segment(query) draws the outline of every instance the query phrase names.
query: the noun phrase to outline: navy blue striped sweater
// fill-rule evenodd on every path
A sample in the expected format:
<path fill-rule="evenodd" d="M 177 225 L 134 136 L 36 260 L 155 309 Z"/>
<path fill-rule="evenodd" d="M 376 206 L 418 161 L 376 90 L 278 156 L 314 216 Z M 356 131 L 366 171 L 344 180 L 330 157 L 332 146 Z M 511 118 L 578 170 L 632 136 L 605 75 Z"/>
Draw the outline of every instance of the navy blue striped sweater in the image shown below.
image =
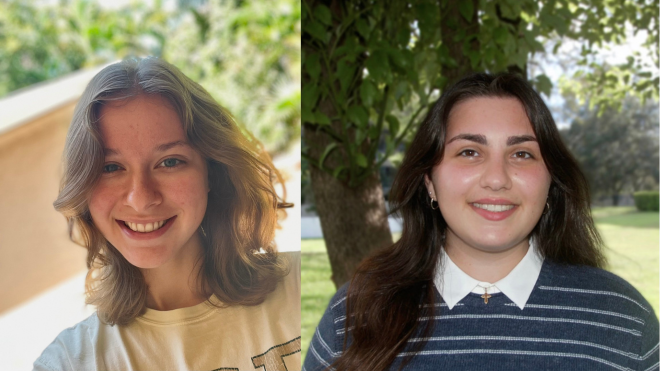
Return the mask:
<path fill-rule="evenodd" d="M 582 370 L 658 370 L 658 320 L 650 305 L 637 290 L 618 276 L 597 268 L 555 264 L 546 260 L 534 289 L 523 311 L 501 293 L 493 294 L 486 305 L 479 295 L 470 293 L 451 310 L 444 304 L 437 304 L 434 318 L 420 318 L 435 321 L 434 329 L 421 352 L 415 355 L 404 370 Z M 342 352 L 345 332 L 346 309 L 345 304 L 346 287 L 342 287 L 332 299 L 311 341 L 303 367 L 303 371 L 318 371 L 327 369 Z M 397 358 L 391 369 L 397 370 L 405 352 Z M 412 337 L 409 343 L 422 340 Z M 363 370 L 369 370 L 369 365 L 363 365 Z"/>

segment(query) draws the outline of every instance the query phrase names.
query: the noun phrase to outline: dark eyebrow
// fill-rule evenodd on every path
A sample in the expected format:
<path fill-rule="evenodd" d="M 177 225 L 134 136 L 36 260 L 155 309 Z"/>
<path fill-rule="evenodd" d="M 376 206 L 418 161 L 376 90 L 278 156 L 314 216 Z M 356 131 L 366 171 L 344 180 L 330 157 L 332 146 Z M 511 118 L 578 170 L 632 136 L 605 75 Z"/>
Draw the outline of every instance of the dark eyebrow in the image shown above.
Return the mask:
<path fill-rule="evenodd" d="M 191 146 L 186 142 L 181 140 L 177 141 L 176 141 L 168 143 L 162 144 L 156 147 L 156 151 L 159 152 L 164 152 L 174 147 L 180 146 L 184 146 L 189 147 Z M 104 148 L 104 155 L 106 156 L 115 155 L 119 155 L 119 151 L 114 149 L 108 148 Z"/>
<path fill-rule="evenodd" d="M 466 140 L 475 142 L 483 145 L 487 145 L 487 140 L 485 136 L 484 135 L 470 134 L 459 134 L 448 141 L 447 144 L 449 144 L 457 140 Z"/>
<path fill-rule="evenodd" d="M 519 136 L 512 136 L 507 139 L 507 146 L 511 146 L 519 144 L 524 142 L 531 141 L 537 142 L 537 140 L 534 136 L 528 135 L 523 135 Z"/>
<path fill-rule="evenodd" d="M 459 134 L 448 141 L 447 144 L 448 144 L 456 140 L 466 140 L 475 142 L 483 145 L 487 145 L 487 140 L 485 136 L 476 134 Z M 511 146 L 519 144 L 524 142 L 531 141 L 537 142 L 537 140 L 534 136 L 528 135 L 522 135 L 520 136 L 514 136 L 508 137 L 507 142 L 507 146 Z"/>

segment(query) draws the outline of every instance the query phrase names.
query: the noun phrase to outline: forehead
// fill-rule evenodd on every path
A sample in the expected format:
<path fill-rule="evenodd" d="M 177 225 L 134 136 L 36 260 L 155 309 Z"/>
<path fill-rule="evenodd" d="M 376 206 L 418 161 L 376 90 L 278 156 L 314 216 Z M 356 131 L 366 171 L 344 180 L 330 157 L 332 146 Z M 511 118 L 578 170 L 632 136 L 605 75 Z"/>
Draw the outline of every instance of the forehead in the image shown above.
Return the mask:
<path fill-rule="evenodd" d="M 119 149 L 124 153 L 123 149 L 137 150 L 142 149 L 149 149 L 160 144 L 176 141 L 187 141 L 182 125 L 176 112 L 165 98 L 155 95 L 140 95 L 134 98 L 113 102 L 106 102 L 99 111 L 99 128 L 106 148 Z"/>
<path fill-rule="evenodd" d="M 533 129 L 522 104 L 518 99 L 510 97 L 477 97 L 460 102 L 454 106 L 450 112 L 448 120 L 447 137 L 449 139 L 455 135 L 463 133 L 476 134 L 482 134 L 487 136 L 506 135 L 534 135 Z"/>

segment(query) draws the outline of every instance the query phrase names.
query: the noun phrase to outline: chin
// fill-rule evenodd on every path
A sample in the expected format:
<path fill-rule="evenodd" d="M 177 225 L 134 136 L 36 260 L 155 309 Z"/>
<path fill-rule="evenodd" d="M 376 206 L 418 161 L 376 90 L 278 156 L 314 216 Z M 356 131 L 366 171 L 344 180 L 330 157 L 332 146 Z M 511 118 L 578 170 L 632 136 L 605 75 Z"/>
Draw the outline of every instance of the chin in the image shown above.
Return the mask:
<path fill-rule="evenodd" d="M 478 246 L 481 250 L 491 252 L 499 252 L 507 250 L 517 245 L 522 241 L 518 240 L 512 240 L 509 238 L 498 236 L 484 236 L 486 237 L 479 240 L 480 241 L 475 241 L 475 246 Z"/>
<path fill-rule="evenodd" d="M 147 248 L 142 247 L 138 248 L 133 248 L 133 250 L 139 249 L 139 251 L 126 251 L 126 253 L 120 251 L 126 260 L 132 265 L 142 269 L 151 269 L 159 267 L 169 260 L 169 255 L 165 247 L 159 247 Z"/>

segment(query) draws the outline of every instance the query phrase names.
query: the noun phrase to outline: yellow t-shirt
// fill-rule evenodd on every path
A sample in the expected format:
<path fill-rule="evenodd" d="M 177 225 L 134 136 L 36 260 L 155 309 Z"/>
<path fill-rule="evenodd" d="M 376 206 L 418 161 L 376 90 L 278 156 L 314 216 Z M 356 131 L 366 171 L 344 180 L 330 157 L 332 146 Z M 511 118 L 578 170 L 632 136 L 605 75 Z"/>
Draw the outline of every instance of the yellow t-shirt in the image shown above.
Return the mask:
<path fill-rule="evenodd" d="M 301 370 L 301 353 L 300 252 L 278 254 L 289 262 L 290 272 L 262 304 L 254 306 L 234 306 L 223 308 L 214 307 L 207 302 L 192 307 L 166 311 L 149 310 L 127 326 L 110 326 L 101 323 L 95 314 L 71 328 L 63 330 L 34 363 L 34 370 L 96 370 L 100 371 L 159 370 L 220 370 L 243 371 L 248 370 L 277 371 Z"/>

